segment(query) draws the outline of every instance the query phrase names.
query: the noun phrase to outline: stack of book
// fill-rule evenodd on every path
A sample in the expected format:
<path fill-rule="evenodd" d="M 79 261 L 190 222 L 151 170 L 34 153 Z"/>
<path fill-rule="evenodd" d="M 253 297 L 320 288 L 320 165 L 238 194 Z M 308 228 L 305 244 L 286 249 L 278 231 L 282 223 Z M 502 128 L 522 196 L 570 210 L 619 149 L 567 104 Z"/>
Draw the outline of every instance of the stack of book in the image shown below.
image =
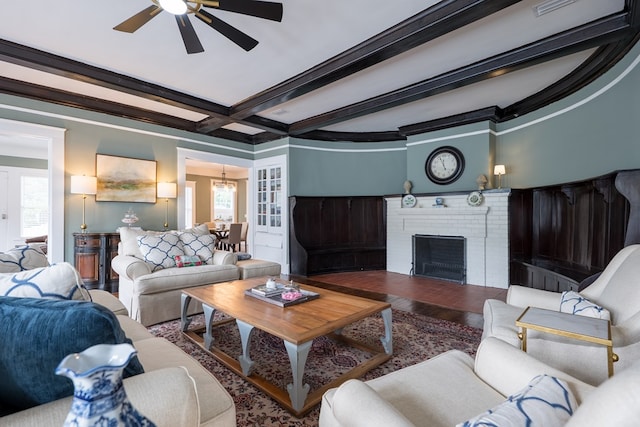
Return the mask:
<path fill-rule="evenodd" d="M 251 288 L 251 292 L 257 295 L 263 296 L 265 297 L 269 297 L 282 294 L 284 290 L 284 286 L 280 285 L 275 288 L 269 288 L 265 285 L 261 285 Z"/>

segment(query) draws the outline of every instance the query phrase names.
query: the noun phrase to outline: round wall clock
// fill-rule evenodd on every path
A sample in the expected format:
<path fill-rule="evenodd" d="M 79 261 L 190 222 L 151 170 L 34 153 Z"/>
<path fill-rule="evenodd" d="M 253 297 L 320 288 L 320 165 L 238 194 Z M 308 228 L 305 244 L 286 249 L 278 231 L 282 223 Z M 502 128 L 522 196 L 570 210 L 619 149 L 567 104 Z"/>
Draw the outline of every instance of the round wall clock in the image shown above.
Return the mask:
<path fill-rule="evenodd" d="M 428 157 L 425 164 L 425 172 L 428 178 L 434 183 L 442 185 L 451 183 L 457 180 L 462 174 L 465 164 L 464 157 L 460 150 L 454 147 L 446 146 L 435 149 Z"/>
<path fill-rule="evenodd" d="M 417 200 L 415 196 L 411 194 L 405 194 L 402 198 L 402 207 L 411 208 L 415 207 L 417 203 Z"/>

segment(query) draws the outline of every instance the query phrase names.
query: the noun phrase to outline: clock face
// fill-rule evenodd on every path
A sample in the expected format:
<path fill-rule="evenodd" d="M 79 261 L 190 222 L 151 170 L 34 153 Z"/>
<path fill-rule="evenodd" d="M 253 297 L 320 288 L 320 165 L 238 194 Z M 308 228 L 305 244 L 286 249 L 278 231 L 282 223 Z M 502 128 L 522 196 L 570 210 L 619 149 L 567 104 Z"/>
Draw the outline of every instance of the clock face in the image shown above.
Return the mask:
<path fill-rule="evenodd" d="M 457 149 L 453 147 L 440 147 L 432 152 L 427 159 L 425 166 L 425 171 L 428 178 L 433 182 L 437 184 L 447 184 L 455 181 L 460 177 L 464 169 L 464 158 L 461 152 Z"/>

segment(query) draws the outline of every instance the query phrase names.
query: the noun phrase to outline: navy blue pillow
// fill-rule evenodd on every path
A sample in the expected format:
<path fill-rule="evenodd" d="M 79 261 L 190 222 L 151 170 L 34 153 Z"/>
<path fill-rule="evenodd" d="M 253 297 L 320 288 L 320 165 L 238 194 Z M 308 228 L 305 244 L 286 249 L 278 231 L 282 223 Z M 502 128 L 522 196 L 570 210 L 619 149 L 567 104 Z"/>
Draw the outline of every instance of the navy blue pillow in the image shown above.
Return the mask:
<path fill-rule="evenodd" d="M 0 297 L 0 416 L 73 395 L 73 384 L 70 379 L 55 374 L 55 369 L 66 355 L 80 352 L 96 344 L 108 344 L 133 343 L 126 336 L 113 312 L 104 307 L 89 301 L 40 299 L 32 298 Z M 125 369 L 124 378 L 145 372 L 137 357 L 133 357 Z"/>

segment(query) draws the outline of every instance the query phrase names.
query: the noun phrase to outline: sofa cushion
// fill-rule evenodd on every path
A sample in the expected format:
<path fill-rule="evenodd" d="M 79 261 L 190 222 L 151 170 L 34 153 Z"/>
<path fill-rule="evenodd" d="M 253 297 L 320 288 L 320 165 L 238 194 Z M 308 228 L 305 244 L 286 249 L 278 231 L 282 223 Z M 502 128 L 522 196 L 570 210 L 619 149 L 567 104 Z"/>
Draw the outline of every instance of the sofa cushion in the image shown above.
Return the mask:
<path fill-rule="evenodd" d="M 576 401 L 566 382 L 548 375 L 538 375 L 524 388 L 519 392 L 508 397 L 506 401 L 482 414 L 459 425 L 456 427 L 470 427 L 494 425 L 504 427 L 509 427 L 537 425 L 548 427 L 564 426 L 578 406 Z"/>
<path fill-rule="evenodd" d="M 202 235 L 186 232 L 180 232 L 178 233 L 179 238 L 183 245 L 184 254 L 188 256 L 197 256 L 206 264 L 213 264 L 213 256 L 215 248 L 215 236 L 210 234 Z"/>
<path fill-rule="evenodd" d="M 176 255 L 175 258 L 176 267 L 180 268 L 184 267 L 188 267 L 199 266 L 203 264 L 203 262 L 199 256 L 195 255 Z"/>
<path fill-rule="evenodd" d="M 0 297 L 0 379 L 0 411 L 7 413 L 25 409 L 73 394 L 73 383 L 67 378 L 56 375 L 54 371 L 62 359 L 69 354 L 80 352 L 96 344 L 108 344 L 131 343 L 121 328 L 115 315 L 106 308 L 94 303 L 86 301 L 52 300 L 44 299 Z M 125 377 L 144 372 L 138 359 L 134 356 L 123 372 Z"/>
<path fill-rule="evenodd" d="M 46 255 L 40 248 L 26 245 L 10 249 L 4 253 L 0 253 L 0 273 L 10 273 L 33 269 L 34 268 L 45 267 L 49 265 Z"/>
<path fill-rule="evenodd" d="M 138 244 L 144 260 L 153 266 L 152 270 L 156 271 L 160 269 L 175 267 L 176 265 L 174 257 L 180 255 L 184 255 L 183 244 L 177 235 L 170 233 L 164 233 L 157 235 L 142 235 L 137 237 Z"/>
<path fill-rule="evenodd" d="M 596 318 L 610 320 L 610 312 L 606 309 L 590 301 L 577 292 L 573 291 L 564 291 L 562 293 L 560 307 L 560 312 Z"/>
<path fill-rule="evenodd" d="M 239 270 L 240 279 L 246 279 L 263 276 L 272 276 L 279 277 L 281 273 L 281 268 L 280 264 L 275 262 L 255 259 L 241 260 L 243 261 L 238 260 L 236 264 Z"/>
<path fill-rule="evenodd" d="M 46 267 L 37 268 L 14 273 L 8 273 L 0 274 L 0 295 L 4 296 L 37 298 L 58 299 L 91 300 L 90 294 L 85 287 L 79 274 L 75 268 L 69 263 L 63 262 Z"/>
<path fill-rule="evenodd" d="M 183 232 L 190 233 L 198 235 L 210 235 L 209 226 L 205 223 L 204 223 L 193 227 L 179 231 L 177 232 Z"/>

